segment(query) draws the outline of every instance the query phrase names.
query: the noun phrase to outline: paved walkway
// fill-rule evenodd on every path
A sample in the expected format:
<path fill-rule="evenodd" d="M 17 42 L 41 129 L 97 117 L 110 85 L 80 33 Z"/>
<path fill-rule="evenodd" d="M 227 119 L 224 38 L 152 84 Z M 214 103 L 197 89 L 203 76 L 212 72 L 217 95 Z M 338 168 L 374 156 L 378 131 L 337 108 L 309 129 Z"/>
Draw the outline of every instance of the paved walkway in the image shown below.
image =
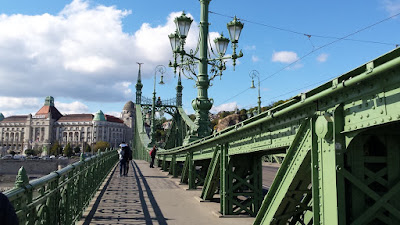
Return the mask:
<path fill-rule="evenodd" d="M 201 190 L 187 191 L 187 185 L 178 185 L 179 179 L 172 178 L 158 168 L 149 168 L 149 164 L 144 161 L 134 160 L 130 165 L 128 177 L 118 177 L 119 169 L 115 168 L 107 178 L 97 196 L 88 208 L 79 224 L 130 224 L 163 225 L 167 224 L 172 225 L 201 225 L 205 224 L 210 225 L 251 225 L 255 219 L 251 217 L 227 218 L 218 218 L 216 213 L 219 209 L 219 203 L 205 202 L 200 202 L 198 197 L 200 196 Z"/>

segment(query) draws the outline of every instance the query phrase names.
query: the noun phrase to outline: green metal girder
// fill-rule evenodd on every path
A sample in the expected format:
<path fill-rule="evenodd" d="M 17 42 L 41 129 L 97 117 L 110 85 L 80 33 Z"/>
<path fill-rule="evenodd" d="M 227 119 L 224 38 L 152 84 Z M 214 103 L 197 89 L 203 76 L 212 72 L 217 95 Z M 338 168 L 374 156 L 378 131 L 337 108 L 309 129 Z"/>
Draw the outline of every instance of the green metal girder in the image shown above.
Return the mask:
<path fill-rule="evenodd" d="M 286 103 L 268 111 L 226 129 L 220 132 L 204 138 L 184 146 L 175 148 L 164 152 L 160 152 L 160 154 L 169 154 L 188 151 L 198 152 L 204 149 L 211 148 L 223 143 L 230 143 L 231 147 L 229 153 L 231 155 L 248 153 L 258 151 L 263 151 L 287 148 L 291 143 L 301 121 L 314 115 L 316 111 L 326 111 L 333 110 L 336 105 L 343 104 L 346 119 L 344 120 L 345 132 L 353 131 L 400 120 L 400 116 L 398 112 L 400 105 L 398 93 L 400 80 L 396 70 L 400 65 L 400 49 L 395 50 L 337 78 L 308 92 L 293 98 Z M 350 116 L 360 118 L 365 122 L 361 122 L 346 116 Z M 359 113 L 354 114 L 354 110 L 358 107 Z M 372 98 L 375 105 L 367 101 Z M 377 119 L 373 114 L 379 115 Z M 371 111 L 367 117 L 368 110 Z M 381 110 L 384 104 L 385 109 Z M 207 157 L 211 158 L 212 154 Z"/>
<path fill-rule="evenodd" d="M 229 148 L 229 144 L 221 145 L 220 162 L 220 213 L 223 215 L 233 215 L 248 214 L 254 216 L 256 215 L 261 205 L 262 199 L 262 181 L 261 158 L 258 154 L 247 155 L 244 157 L 229 156 L 227 153 Z"/>
<path fill-rule="evenodd" d="M 217 146 L 214 151 L 213 157 L 210 163 L 202 190 L 201 197 L 204 200 L 209 200 L 213 199 L 214 194 L 215 194 L 219 184 L 220 174 L 220 155 L 221 155 L 220 151 L 221 151 L 219 146 Z"/>
<path fill-rule="evenodd" d="M 186 184 L 188 183 L 189 175 L 189 168 L 192 161 L 190 158 L 190 154 L 188 153 L 186 157 L 186 161 L 185 159 L 184 164 L 182 170 L 181 178 L 180 183 L 184 183 Z"/>
<path fill-rule="evenodd" d="M 297 176 L 301 168 L 308 169 L 305 165 L 309 165 L 310 157 L 309 151 L 311 148 L 311 140 L 310 121 L 304 121 L 297 132 L 296 137 L 289 149 L 285 158 L 275 177 L 274 181 L 269 190 L 256 217 L 254 224 L 267 224 L 280 223 L 275 217 L 280 217 L 279 212 L 284 213 L 282 206 L 286 206 L 284 203 L 286 196 L 292 185 L 302 177 Z M 289 217 L 294 215 L 292 213 Z"/>
<path fill-rule="evenodd" d="M 346 196 L 344 204 L 347 209 L 346 224 L 400 224 L 400 204 L 398 200 L 400 197 L 400 163 L 400 147 L 399 143 L 400 133 L 400 124 L 398 123 L 389 126 L 379 127 L 359 133 L 351 142 L 346 153 L 346 160 L 343 167 L 338 167 L 338 173 L 346 180 L 345 191 Z"/>
<path fill-rule="evenodd" d="M 388 200 L 387 193 L 393 198 L 400 199 L 396 181 L 400 176 L 398 143 L 390 145 L 397 150 L 390 150 L 387 156 L 365 156 L 361 150 L 366 142 L 352 147 L 354 140 L 367 131 L 387 126 L 392 134 L 399 128 L 400 114 L 400 48 L 391 52 L 330 81 L 306 93 L 294 97 L 284 104 L 222 131 L 180 147 L 159 151 L 159 155 L 168 155 L 163 161 L 185 162 L 181 179 L 191 183 L 190 187 L 196 187 L 198 175 L 195 169 L 196 162 L 207 160 L 211 161 L 201 197 L 211 198 L 213 185 L 218 178 L 214 152 L 217 146 L 222 146 L 219 158 L 220 168 L 221 191 L 221 212 L 233 213 L 230 206 L 237 204 L 246 209 L 248 202 L 235 202 L 234 195 L 230 188 L 238 186 L 232 182 L 233 179 L 242 182 L 247 178 L 238 171 L 231 172 L 222 170 L 228 168 L 234 156 L 245 156 L 260 152 L 261 155 L 287 154 L 274 182 L 265 199 L 255 224 L 283 223 L 294 224 L 356 224 L 380 222 L 389 224 L 398 220 L 400 205 L 399 201 Z M 382 185 L 388 192 L 379 193 L 370 185 Z M 371 169 L 369 165 L 378 165 L 382 167 L 378 172 Z M 379 137 L 384 140 L 390 133 Z M 400 134 L 393 139 L 400 140 Z M 378 196 L 385 200 L 376 200 Z M 364 202 L 376 202 L 369 205 Z"/>

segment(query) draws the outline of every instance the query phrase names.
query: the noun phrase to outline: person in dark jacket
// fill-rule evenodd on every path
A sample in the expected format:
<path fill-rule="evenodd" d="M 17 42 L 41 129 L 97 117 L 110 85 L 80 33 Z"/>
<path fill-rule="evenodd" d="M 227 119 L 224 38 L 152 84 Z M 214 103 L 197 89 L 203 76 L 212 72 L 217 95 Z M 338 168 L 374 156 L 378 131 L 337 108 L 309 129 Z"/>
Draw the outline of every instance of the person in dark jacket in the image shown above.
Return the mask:
<path fill-rule="evenodd" d="M 125 156 L 126 166 L 126 170 L 124 174 L 124 176 L 127 176 L 129 171 L 129 164 L 131 159 L 132 161 L 132 151 L 129 146 L 130 145 L 128 145 L 123 142 L 126 145 L 123 147 L 126 154 Z"/>
<path fill-rule="evenodd" d="M 126 157 L 127 153 L 126 155 L 125 150 L 123 147 L 125 145 L 121 144 L 119 149 L 117 150 L 119 155 L 119 159 L 120 171 L 119 177 L 121 177 L 125 174 L 126 170 Z"/>
<path fill-rule="evenodd" d="M 154 147 L 152 149 L 150 153 L 151 159 L 150 168 L 154 168 L 154 162 L 157 150 L 159 149 L 154 145 Z"/>
<path fill-rule="evenodd" d="M 129 161 L 132 160 L 132 152 L 128 145 L 124 142 L 123 142 L 119 145 L 120 147 L 120 152 L 119 150 L 120 156 L 120 166 L 121 164 L 120 171 L 120 176 L 127 176 L 129 168 Z"/>
<path fill-rule="evenodd" d="M 18 225 L 19 223 L 17 216 L 15 212 L 14 208 L 6 196 L 1 192 L 0 193 L 0 223 L 4 225 Z"/>

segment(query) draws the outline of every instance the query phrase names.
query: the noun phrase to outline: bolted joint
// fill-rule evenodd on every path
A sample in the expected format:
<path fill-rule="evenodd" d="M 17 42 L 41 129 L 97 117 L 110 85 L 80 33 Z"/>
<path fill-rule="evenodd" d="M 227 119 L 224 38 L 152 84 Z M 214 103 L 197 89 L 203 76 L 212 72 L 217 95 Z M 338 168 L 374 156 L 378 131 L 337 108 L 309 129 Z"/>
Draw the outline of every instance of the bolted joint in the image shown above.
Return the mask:
<path fill-rule="evenodd" d="M 325 113 L 325 114 L 318 117 L 315 123 L 315 132 L 318 137 L 327 141 L 328 141 L 332 140 L 333 134 L 333 123 L 331 115 L 327 113 Z"/>

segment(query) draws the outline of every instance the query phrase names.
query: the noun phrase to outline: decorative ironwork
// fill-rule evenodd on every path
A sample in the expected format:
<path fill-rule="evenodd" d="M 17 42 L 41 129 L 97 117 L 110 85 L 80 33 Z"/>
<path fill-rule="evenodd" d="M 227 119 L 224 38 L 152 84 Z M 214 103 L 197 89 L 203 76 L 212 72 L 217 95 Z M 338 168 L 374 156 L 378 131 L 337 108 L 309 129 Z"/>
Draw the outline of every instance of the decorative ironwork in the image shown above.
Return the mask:
<path fill-rule="evenodd" d="M 157 98 L 156 102 L 156 106 L 177 106 L 177 99 L 175 98 L 165 99 Z M 152 106 L 152 99 L 144 96 L 141 97 L 141 103 L 139 103 L 143 106 Z"/>
<path fill-rule="evenodd" d="M 103 181 L 118 160 L 118 153 L 114 150 L 107 150 L 104 152 L 100 152 L 96 155 L 86 159 L 81 156 L 81 160 L 62 169 L 51 173 L 39 179 L 28 182 L 28 178 L 25 169 L 21 168 L 18 174 L 15 188 L 4 192 L 14 207 L 19 220 L 19 224 L 73 224 L 79 220 L 85 208 L 86 208 Z"/>

